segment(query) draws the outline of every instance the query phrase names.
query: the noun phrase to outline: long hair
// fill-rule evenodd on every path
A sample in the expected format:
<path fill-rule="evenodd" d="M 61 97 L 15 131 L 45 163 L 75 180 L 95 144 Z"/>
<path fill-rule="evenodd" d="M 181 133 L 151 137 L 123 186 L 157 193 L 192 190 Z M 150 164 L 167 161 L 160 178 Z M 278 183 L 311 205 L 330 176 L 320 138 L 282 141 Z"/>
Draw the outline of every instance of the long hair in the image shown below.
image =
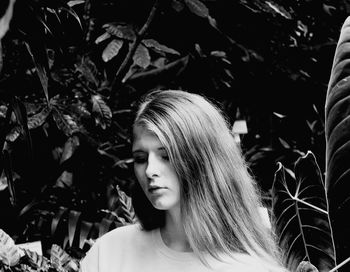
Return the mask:
<path fill-rule="evenodd" d="M 224 115 L 216 105 L 208 100 L 203 96 L 183 91 L 173 90 L 154 91 L 146 96 L 140 105 L 135 119 L 134 126 L 141 125 L 156 134 L 162 144 L 168 153 L 170 161 L 174 168 L 180 181 L 181 193 L 181 213 L 184 229 L 191 247 L 196 255 L 203 261 L 203 253 L 208 253 L 219 260 L 221 253 L 232 255 L 238 252 L 260 257 L 270 263 L 279 264 L 279 251 L 277 247 L 271 230 L 262 224 L 262 218 L 258 208 L 262 205 L 260 198 L 258 187 L 250 174 L 240 151 L 229 128 L 229 124 Z M 133 198 L 135 211 L 141 223 L 146 230 L 153 229 L 164 225 L 164 211 L 156 210 L 142 193 L 141 188 L 136 186 L 136 193 Z"/>

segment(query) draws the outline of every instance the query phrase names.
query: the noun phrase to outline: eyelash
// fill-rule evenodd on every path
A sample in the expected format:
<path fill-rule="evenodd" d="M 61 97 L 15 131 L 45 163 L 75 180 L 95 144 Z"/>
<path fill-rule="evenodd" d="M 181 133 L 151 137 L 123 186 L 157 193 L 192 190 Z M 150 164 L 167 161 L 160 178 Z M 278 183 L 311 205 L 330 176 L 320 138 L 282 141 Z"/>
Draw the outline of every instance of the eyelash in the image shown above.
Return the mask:
<path fill-rule="evenodd" d="M 134 163 L 139 164 L 145 163 L 147 160 L 147 158 L 145 157 L 135 157 L 134 159 Z M 169 157 L 168 155 L 164 155 L 160 157 L 162 158 L 162 159 L 166 161 L 169 161 Z"/>

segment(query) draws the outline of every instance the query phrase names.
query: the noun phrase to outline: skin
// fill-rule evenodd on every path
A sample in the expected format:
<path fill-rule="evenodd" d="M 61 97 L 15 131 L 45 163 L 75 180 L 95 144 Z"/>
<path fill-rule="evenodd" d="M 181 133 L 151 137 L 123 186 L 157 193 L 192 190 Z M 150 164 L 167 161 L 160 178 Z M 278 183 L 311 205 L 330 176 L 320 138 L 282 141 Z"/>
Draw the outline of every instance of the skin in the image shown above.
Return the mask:
<path fill-rule="evenodd" d="M 143 190 L 148 199 L 155 208 L 166 212 L 166 218 L 165 225 L 161 230 L 161 235 L 165 244 L 170 248 L 179 251 L 191 251 L 184 230 L 182 226 L 180 208 L 180 185 L 179 180 L 175 171 L 169 160 L 168 154 L 156 135 L 141 126 L 135 126 L 134 131 L 134 140 L 132 150 L 134 161 L 134 169 L 135 175 Z"/>

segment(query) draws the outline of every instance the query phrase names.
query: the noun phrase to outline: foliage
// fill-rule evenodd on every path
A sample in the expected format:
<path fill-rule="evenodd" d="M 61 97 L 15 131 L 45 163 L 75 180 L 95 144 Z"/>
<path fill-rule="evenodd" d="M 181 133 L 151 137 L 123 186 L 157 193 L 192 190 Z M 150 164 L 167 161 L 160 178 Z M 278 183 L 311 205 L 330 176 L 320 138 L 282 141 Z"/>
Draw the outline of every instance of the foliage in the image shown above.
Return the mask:
<path fill-rule="evenodd" d="M 298 177 L 306 174 L 296 167 L 295 180 L 288 175 L 296 160 L 301 156 L 310 163 L 310 149 L 320 163 L 311 163 L 318 176 L 312 178 L 320 193 L 320 181 L 326 168 L 324 154 L 325 146 L 323 109 L 331 60 L 340 25 L 350 9 L 348 1 L 279 1 L 172 0 L 120 1 L 16 0 L 10 30 L 2 40 L 0 87 L 0 212 L 9 216 L 5 223 L 1 222 L 17 243 L 41 239 L 44 246 L 44 255 L 48 256 L 54 243 L 78 257 L 87 250 L 86 240 L 97 237 L 111 229 L 135 220 L 129 197 L 133 181 L 130 153 L 131 124 L 136 100 L 146 92 L 158 88 L 177 88 L 205 94 L 222 107 L 232 124 L 235 120 L 239 111 L 248 124 L 248 133 L 242 139 L 242 148 L 250 166 L 270 203 L 280 203 L 271 194 L 276 162 L 281 162 L 274 184 L 295 207 L 305 195 L 295 198 L 292 183 L 307 187 Z M 330 217 L 340 231 L 344 224 L 343 215 L 334 213 L 341 206 L 336 203 L 332 189 L 328 192 L 330 199 Z M 334 256 L 332 248 L 323 260 L 308 258 L 314 264 L 330 267 Z M 291 220 L 289 236 L 295 238 L 303 227 Z M 334 123 L 336 112 L 326 118 L 326 138 Z M 340 192 L 342 183 L 331 181 L 330 174 L 325 180 Z M 281 204 L 280 209 L 288 211 L 280 220 L 288 223 L 289 210 Z M 323 216 L 319 222 L 309 222 L 318 229 L 322 229 L 316 223 L 322 222 L 329 227 Z M 310 248 L 305 247 L 296 258 L 309 254 Z M 317 203 L 325 204 L 321 195 Z M 348 173 L 339 168 L 338 173 Z"/>
<path fill-rule="evenodd" d="M 273 213 L 276 218 L 274 220 L 279 238 L 279 243 L 281 248 L 285 249 L 285 262 L 291 271 L 295 271 L 300 262 L 306 260 L 310 262 L 314 265 L 321 271 L 328 271 L 336 266 L 336 254 L 329 216 L 328 209 L 328 204 L 326 196 L 326 191 L 321 172 L 314 156 L 310 151 L 304 156 L 299 158 L 295 164 L 294 172 L 280 164 L 278 169 L 275 174 L 275 180 L 272 188 L 273 202 Z"/>
<path fill-rule="evenodd" d="M 50 252 L 50 257 L 49 259 L 41 255 L 34 251 L 29 250 L 21 247 L 14 244 L 14 242 L 4 231 L 0 229 L 0 250 L 1 248 L 0 257 L 0 267 L 1 271 L 53 271 L 58 271 L 63 272 L 67 271 L 72 272 L 77 272 L 79 269 L 79 259 L 72 257 L 60 247 L 54 243 L 52 246 Z"/>
<path fill-rule="evenodd" d="M 346 234 L 349 228 L 349 223 L 343 220 L 348 213 L 349 215 L 350 207 L 347 185 L 349 174 L 349 165 L 346 163 L 349 159 L 350 154 L 349 149 L 349 90 L 350 90 L 348 81 L 349 77 L 348 68 L 348 57 L 349 51 L 346 46 L 350 38 L 348 33 L 349 27 L 349 17 L 344 23 L 342 28 L 335 53 L 327 94 L 325 106 L 326 126 L 325 125 L 327 146 L 326 153 L 326 182 L 327 194 L 329 201 L 329 209 L 337 251 L 337 259 L 339 263 L 349 259 L 349 252 L 350 240 Z M 350 264 L 348 263 L 342 272 L 350 269 Z"/>

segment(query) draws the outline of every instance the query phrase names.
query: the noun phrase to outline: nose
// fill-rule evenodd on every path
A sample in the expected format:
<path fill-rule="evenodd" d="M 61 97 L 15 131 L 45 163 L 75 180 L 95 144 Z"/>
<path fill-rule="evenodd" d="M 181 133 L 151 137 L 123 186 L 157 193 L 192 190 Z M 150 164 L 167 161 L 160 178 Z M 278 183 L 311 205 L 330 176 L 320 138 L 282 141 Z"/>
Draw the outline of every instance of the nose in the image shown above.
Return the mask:
<path fill-rule="evenodd" d="M 159 164 L 155 156 L 150 154 L 149 153 L 147 166 L 145 171 L 146 175 L 148 178 L 152 178 L 158 176 L 159 176 L 160 169 L 159 168 Z"/>

